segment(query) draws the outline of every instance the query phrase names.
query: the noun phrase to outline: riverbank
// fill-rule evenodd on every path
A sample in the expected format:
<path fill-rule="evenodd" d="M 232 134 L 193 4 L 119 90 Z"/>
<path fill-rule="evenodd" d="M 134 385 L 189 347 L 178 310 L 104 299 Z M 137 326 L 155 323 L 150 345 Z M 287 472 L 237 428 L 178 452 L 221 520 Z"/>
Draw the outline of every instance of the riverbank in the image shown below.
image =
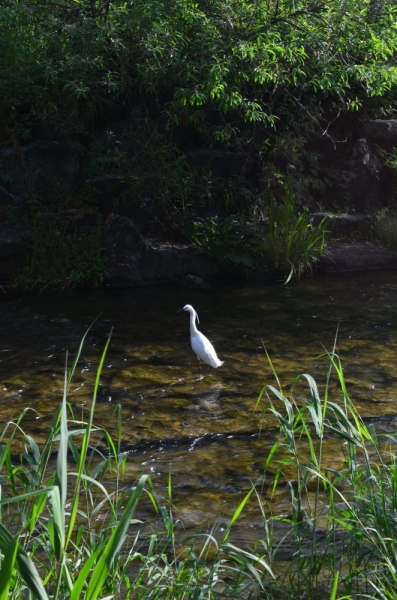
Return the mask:
<path fill-rule="evenodd" d="M 204 249 L 191 242 L 179 243 L 166 242 L 141 234 L 134 221 L 129 217 L 112 217 L 99 229 L 97 213 L 83 211 L 64 211 L 56 216 L 47 215 L 43 217 L 37 235 L 27 224 L 10 221 L 0 223 L 0 284 L 5 288 L 11 286 L 17 273 L 23 273 L 34 236 L 38 236 L 36 252 L 41 252 L 46 263 L 43 268 L 55 286 L 64 287 L 86 284 L 90 273 L 96 287 L 124 288 L 144 284 L 175 282 L 188 287 L 200 287 L 217 280 L 246 280 L 265 281 L 283 278 L 283 273 L 259 263 L 244 267 L 237 265 L 226 270 L 211 259 Z M 313 263 L 313 276 L 380 270 L 397 270 L 397 253 L 372 240 L 373 219 L 367 216 L 317 213 L 311 217 L 314 225 L 324 218 L 330 219 L 330 235 L 319 260 Z M 81 275 L 68 284 L 71 257 L 65 267 L 55 254 L 67 255 L 68 247 L 72 247 L 74 259 Z M 36 281 L 31 275 L 30 285 L 41 287 L 45 282 Z M 20 281 L 23 287 L 24 280 L 21 274 Z"/>

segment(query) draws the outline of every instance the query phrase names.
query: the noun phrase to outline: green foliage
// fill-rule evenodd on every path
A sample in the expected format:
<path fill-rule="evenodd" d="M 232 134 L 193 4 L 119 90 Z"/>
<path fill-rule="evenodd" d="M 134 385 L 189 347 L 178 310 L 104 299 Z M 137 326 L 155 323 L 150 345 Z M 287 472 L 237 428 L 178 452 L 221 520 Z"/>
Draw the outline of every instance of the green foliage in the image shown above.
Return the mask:
<path fill-rule="evenodd" d="M 285 196 L 283 203 L 272 202 L 268 208 L 268 224 L 265 230 L 263 241 L 263 253 L 266 264 L 275 269 L 288 273 L 287 283 L 294 274 L 299 277 L 306 271 L 311 271 L 323 252 L 327 229 L 330 225 L 328 217 L 324 217 L 316 227 L 311 223 L 308 211 L 304 207 L 300 207 L 292 194 Z"/>
<path fill-rule="evenodd" d="M 106 275 L 106 269 L 104 253 L 102 246 L 102 233 L 100 225 L 92 232 L 82 232 L 54 219 L 42 217 L 33 222 L 32 236 L 30 241 L 26 243 L 26 264 L 20 271 L 15 274 L 13 282 L 18 287 L 28 287 L 49 285 L 65 288 L 70 288 L 85 282 L 93 287 L 100 287 Z"/>
<path fill-rule="evenodd" d="M 228 262 L 236 264 L 241 264 L 250 267 L 253 265 L 252 254 L 256 245 L 258 240 L 255 236 L 255 231 L 252 226 L 245 225 L 238 221 L 234 215 L 221 220 L 218 217 L 210 218 L 192 223 L 189 233 L 191 239 L 197 243 L 210 257 L 215 263 L 221 266 Z"/>
<path fill-rule="evenodd" d="M 116 135 L 111 129 L 107 131 L 105 140 L 97 140 L 89 144 L 86 171 L 89 176 L 108 174 L 121 178 L 123 185 L 123 191 L 119 196 L 117 203 L 133 202 L 137 204 L 143 212 L 150 214 L 157 223 L 172 229 L 176 221 L 182 221 L 189 213 L 196 186 L 194 174 L 188 166 L 184 154 L 179 151 L 175 144 L 169 142 L 164 134 L 160 133 L 148 119 L 138 120 L 126 127 L 120 135 Z"/>
<path fill-rule="evenodd" d="M 181 131 L 180 125 L 188 125 L 191 133 L 214 143 L 233 144 L 241 148 L 253 143 L 261 153 L 267 139 L 271 147 L 282 133 L 291 129 L 303 131 L 322 127 L 323 105 L 333 106 L 333 115 L 340 110 L 357 110 L 368 98 L 385 96 L 395 88 L 397 73 L 393 58 L 397 48 L 396 5 L 392 1 L 354 0 L 321 2 L 308 0 L 265 0 L 189 1 L 147 0 L 104 2 L 100 0 L 81 0 L 75 3 L 49 3 L 43 0 L 5 0 L 0 16 L 0 73 L 2 82 L 0 99 L 3 127 L 17 127 L 21 139 L 36 127 L 44 127 L 61 137 L 81 141 L 91 135 L 97 123 L 137 105 L 151 113 L 153 121 L 173 134 Z"/>
<path fill-rule="evenodd" d="M 139 203 L 164 226 L 176 230 L 197 205 L 210 205 L 215 213 L 240 214 L 251 219 L 259 213 L 256 189 L 266 184 L 273 190 L 287 174 L 279 165 L 280 158 L 296 169 L 294 177 L 302 189 L 325 186 L 327 177 L 303 153 L 306 139 L 316 133 L 330 135 L 328 126 L 342 114 L 364 108 L 367 116 L 375 109 L 374 97 L 384 106 L 394 102 L 397 76 L 394 58 L 397 48 L 397 5 L 390 0 L 331 0 L 325 3 L 318 0 L 227 0 L 223 2 L 212 0 L 165 0 L 49 2 L 42 0 L 3 0 L 0 15 L 0 134 L 5 138 L 11 135 L 22 141 L 40 137 L 70 141 L 83 157 L 88 174 L 117 174 L 126 181 L 125 200 Z M 252 172 L 246 177 L 224 177 L 217 172 L 205 173 L 202 179 L 193 175 L 186 162 L 185 152 L 199 148 L 228 149 L 252 159 Z M 124 139 L 115 136 L 109 123 L 132 117 L 136 118 L 137 127 L 125 132 Z M 102 137 L 104 129 L 110 132 L 106 140 Z"/>
<path fill-rule="evenodd" d="M 324 217 L 316 227 L 311 222 L 310 215 L 306 208 L 301 206 L 293 195 L 285 195 L 284 201 L 280 203 L 272 202 L 267 205 L 267 218 L 261 227 L 242 223 L 235 215 L 222 220 L 216 217 L 193 222 L 186 230 L 190 238 L 199 245 L 218 266 L 226 267 L 232 263 L 243 265 L 247 267 L 266 266 L 270 272 L 275 271 L 286 275 L 286 284 L 294 276 L 299 277 L 306 272 L 312 272 L 314 266 L 323 253 L 325 240 L 331 219 Z"/>

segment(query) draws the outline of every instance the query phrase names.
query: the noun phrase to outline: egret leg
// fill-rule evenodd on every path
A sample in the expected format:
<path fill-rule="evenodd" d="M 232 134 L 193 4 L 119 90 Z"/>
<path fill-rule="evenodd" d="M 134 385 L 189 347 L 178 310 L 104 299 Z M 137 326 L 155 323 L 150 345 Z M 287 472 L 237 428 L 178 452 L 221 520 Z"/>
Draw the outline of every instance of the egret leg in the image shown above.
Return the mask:
<path fill-rule="evenodd" d="M 212 368 L 213 367 L 209 366 L 209 374 L 211 374 Z"/>
<path fill-rule="evenodd" d="M 201 375 L 201 369 L 200 358 L 198 357 L 199 372 L 200 377 Z"/>

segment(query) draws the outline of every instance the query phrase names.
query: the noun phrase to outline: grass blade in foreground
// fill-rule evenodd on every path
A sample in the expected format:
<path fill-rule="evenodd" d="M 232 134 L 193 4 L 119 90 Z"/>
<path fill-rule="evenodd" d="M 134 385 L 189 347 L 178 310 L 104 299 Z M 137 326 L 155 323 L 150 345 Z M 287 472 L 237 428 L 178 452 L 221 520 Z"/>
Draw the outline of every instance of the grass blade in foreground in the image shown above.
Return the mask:
<path fill-rule="evenodd" d="M 114 564 L 127 534 L 130 522 L 142 493 L 144 485 L 148 476 L 142 476 L 139 481 L 132 496 L 128 502 L 117 526 L 114 530 L 109 541 L 100 558 L 91 577 L 85 596 L 85 600 L 96 600 L 99 594 L 111 568 Z M 79 597 L 72 594 L 71 600 L 77 600 Z"/>
<path fill-rule="evenodd" d="M 8 600 L 8 594 L 11 580 L 16 559 L 18 550 L 18 539 L 13 538 L 4 554 L 2 565 L 0 571 L 0 600 Z"/>
<path fill-rule="evenodd" d="M 102 354 L 99 366 L 97 371 L 93 395 L 93 398 L 85 433 L 83 437 L 83 441 L 80 456 L 80 462 L 78 466 L 78 475 L 75 486 L 75 490 L 72 504 L 72 508 L 69 521 L 66 538 L 65 545 L 69 544 L 73 530 L 77 515 L 80 492 L 81 475 L 84 469 L 90 437 L 92 429 L 93 418 L 95 409 L 97 392 L 98 390 L 100 377 L 107 352 L 110 343 L 111 335 L 110 334 Z"/>
<path fill-rule="evenodd" d="M 18 546 L 16 553 L 16 565 L 17 569 L 28 588 L 35 598 L 39 600 L 49 600 L 36 568 L 31 559 L 21 546 Z M 14 539 L 4 526 L 0 523 L 0 547 L 5 556 L 14 542 Z M 7 583 L 9 585 L 12 575 L 11 571 L 10 577 Z"/>

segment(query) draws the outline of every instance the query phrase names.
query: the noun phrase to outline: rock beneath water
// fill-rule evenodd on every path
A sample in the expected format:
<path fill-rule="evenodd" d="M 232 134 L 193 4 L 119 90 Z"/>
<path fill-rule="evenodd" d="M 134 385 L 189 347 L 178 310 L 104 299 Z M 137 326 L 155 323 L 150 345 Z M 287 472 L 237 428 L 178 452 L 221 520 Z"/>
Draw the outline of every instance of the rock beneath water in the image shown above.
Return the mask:
<path fill-rule="evenodd" d="M 206 277 L 216 275 L 217 269 L 203 254 L 199 254 L 195 247 L 177 247 L 173 245 L 160 244 L 143 237 L 131 219 L 127 217 L 116 217 L 111 223 L 104 236 L 104 242 L 110 279 L 114 282 L 134 283 L 154 281 L 161 279 L 172 279 L 190 274 L 200 277 Z"/>
<path fill-rule="evenodd" d="M 338 204 L 345 205 L 358 213 L 374 212 L 380 209 L 382 205 L 381 198 L 381 184 L 380 177 L 382 168 L 379 159 L 365 138 L 360 138 L 355 143 L 353 147 L 351 156 L 341 165 L 337 171 L 337 182 L 336 191 Z"/>
<path fill-rule="evenodd" d="M 348 243 L 336 243 L 327 245 L 326 251 L 321 258 L 326 274 L 339 273 L 356 272 L 378 270 L 397 270 L 397 252 L 395 252 L 369 242 L 353 242 Z"/>
<path fill-rule="evenodd" d="M 11 181 L 7 186 L 12 194 L 31 196 L 33 192 L 38 193 L 44 198 L 51 201 L 60 197 L 62 188 L 66 186 L 70 187 L 77 183 L 80 170 L 80 164 L 76 154 L 70 144 L 53 141 L 42 141 L 33 142 L 28 145 L 6 150 L 1 153 L 1 157 L 8 162 L 9 173 Z"/>
<path fill-rule="evenodd" d="M 8 277 L 12 275 L 19 269 L 23 267 L 26 261 L 26 245 L 31 238 L 31 230 L 23 224 L 7 221 L 0 224 L 0 277 Z"/>

